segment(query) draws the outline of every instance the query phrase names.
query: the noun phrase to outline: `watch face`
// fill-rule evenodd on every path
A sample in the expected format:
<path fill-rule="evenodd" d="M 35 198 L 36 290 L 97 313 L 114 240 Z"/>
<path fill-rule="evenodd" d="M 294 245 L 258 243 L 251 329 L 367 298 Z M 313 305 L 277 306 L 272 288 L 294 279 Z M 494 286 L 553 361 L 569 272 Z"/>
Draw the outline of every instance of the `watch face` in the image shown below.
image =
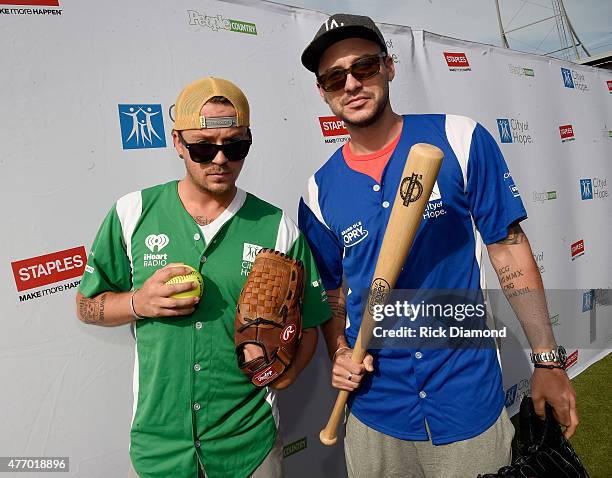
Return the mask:
<path fill-rule="evenodd" d="M 559 358 L 560 363 L 563 364 L 567 361 L 567 354 L 565 349 L 563 346 L 559 346 L 557 350 L 557 351 Z"/>

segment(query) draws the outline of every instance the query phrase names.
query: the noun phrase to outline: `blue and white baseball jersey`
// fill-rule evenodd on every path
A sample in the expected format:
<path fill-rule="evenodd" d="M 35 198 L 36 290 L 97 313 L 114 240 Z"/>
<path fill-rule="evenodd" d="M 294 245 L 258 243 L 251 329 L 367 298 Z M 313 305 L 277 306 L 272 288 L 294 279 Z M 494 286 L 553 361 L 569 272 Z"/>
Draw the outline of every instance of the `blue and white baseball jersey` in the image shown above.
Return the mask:
<path fill-rule="evenodd" d="M 482 286 L 480 262 L 482 243 L 491 244 L 506 237 L 510 223 L 526 218 L 526 212 L 504 159 L 494 139 L 483 126 L 466 117 L 450 115 L 405 115 L 399 142 L 384 171 L 380 185 L 371 176 L 349 169 L 340 148 L 308 181 L 308 199 L 299 201 L 299 226 L 307 238 L 313 252 L 326 290 L 333 290 L 341 286 L 344 278 L 348 284 L 346 338 L 353 347 L 361 324 L 362 297 L 367 295 L 386 227 L 410 147 L 417 143 L 430 143 L 442 149 L 445 155 L 439 175 L 409 255 L 395 289 L 477 289 Z M 495 348 L 440 349 L 384 349 L 374 352 L 376 369 L 352 396 L 351 411 L 358 419 L 370 427 L 400 439 L 427 440 L 426 419 L 434 445 L 443 444 L 475 437 L 496 422 L 504 404 L 504 397 L 499 363 Z"/>

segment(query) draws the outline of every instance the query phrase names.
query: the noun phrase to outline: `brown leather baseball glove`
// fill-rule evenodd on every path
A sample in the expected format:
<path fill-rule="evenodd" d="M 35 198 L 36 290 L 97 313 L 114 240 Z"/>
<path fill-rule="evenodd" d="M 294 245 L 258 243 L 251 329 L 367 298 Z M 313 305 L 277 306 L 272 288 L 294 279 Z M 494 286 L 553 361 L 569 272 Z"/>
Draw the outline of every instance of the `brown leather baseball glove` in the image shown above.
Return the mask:
<path fill-rule="evenodd" d="M 264 387 L 277 379 L 286 371 L 297 351 L 302 332 L 302 321 L 301 312 L 304 289 L 304 270 L 302 262 L 277 251 L 263 248 L 257 255 L 247 281 L 243 287 L 238 301 L 235 322 L 235 343 L 239 366 L 255 386 Z M 245 358 L 245 348 L 249 343 L 257 347 L 250 347 L 249 351 L 261 349 L 261 353 L 256 354 L 255 358 Z"/>

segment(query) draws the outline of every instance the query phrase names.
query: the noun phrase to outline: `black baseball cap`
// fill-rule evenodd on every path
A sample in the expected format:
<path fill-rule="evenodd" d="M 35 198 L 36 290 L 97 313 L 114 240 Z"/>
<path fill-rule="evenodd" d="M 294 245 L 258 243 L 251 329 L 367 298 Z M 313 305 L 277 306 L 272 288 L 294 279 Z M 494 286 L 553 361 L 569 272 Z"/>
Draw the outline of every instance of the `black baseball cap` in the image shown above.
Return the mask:
<path fill-rule="evenodd" d="M 383 52 L 387 53 L 387 49 L 384 38 L 372 19 L 366 16 L 353 15 L 349 14 L 334 14 L 327 19 L 322 25 L 311 42 L 306 48 L 302 54 L 301 59 L 302 64 L 309 70 L 317 74 L 319 59 L 326 49 L 336 42 L 349 38 L 361 38 L 372 41 L 380 45 Z"/>

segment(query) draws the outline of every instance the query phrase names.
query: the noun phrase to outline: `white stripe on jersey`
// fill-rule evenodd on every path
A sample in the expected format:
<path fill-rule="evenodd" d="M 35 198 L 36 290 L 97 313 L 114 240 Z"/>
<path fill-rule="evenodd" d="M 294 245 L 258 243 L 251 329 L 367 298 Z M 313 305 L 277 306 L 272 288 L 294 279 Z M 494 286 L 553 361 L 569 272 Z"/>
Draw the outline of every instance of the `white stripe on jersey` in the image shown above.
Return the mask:
<path fill-rule="evenodd" d="M 126 246 L 127 255 L 130 261 L 131 269 L 133 274 L 133 263 L 131 239 L 137 223 L 142 213 L 142 198 L 141 191 L 134 191 L 120 198 L 116 204 L 116 212 L 121 224 L 123 236 Z"/>
<path fill-rule="evenodd" d="M 277 430 L 279 428 L 280 418 L 277 396 L 276 390 L 270 387 L 266 387 L 266 394 L 265 398 L 266 402 L 270 405 L 272 414 L 274 419 Z"/>
<path fill-rule="evenodd" d="M 130 263 L 132 274 L 134 269 L 133 265 L 132 248 L 132 236 L 139 219 L 142 213 L 142 198 L 141 191 L 134 191 L 120 198 L 117 202 L 115 208 L 121 225 L 123 238 L 126 245 L 126 250 Z M 139 393 L 139 367 L 138 358 L 137 341 L 135 341 L 135 356 L 133 374 L 133 410 L 131 423 L 133 424 L 137 408 Z M 133 327 L 134 338 L 136 331 L 134 325 Z"/>
<path fill-rule="evenodd" d="M 300 233 L 298 228 L 292 220 L 283 212 L 278 228 L 275 250 L 286 254 L 293 245 L 298 238 Z"/>
<path fill-rule="evenodd" d="M 462 171 L 464 182 L 464 192 L 467 191 L 467 172 L 472 136 L 474 130 L 476 126 L 476 122 L 470 118 L 464 116 L 452 115 L 446 115 L 445 128 L 448 141 L 456 156 Z"/>
<path fill-rule="evenodd" d="M 323 218 L 320 207 L 319 202 L 318 191 L 318 187 L 313 174 L 308 180 L 308 197 L 305 201 L 306 204 L 313 213 L 319 222 L 324 225 L 328 229 L 330 229 Z"/>

